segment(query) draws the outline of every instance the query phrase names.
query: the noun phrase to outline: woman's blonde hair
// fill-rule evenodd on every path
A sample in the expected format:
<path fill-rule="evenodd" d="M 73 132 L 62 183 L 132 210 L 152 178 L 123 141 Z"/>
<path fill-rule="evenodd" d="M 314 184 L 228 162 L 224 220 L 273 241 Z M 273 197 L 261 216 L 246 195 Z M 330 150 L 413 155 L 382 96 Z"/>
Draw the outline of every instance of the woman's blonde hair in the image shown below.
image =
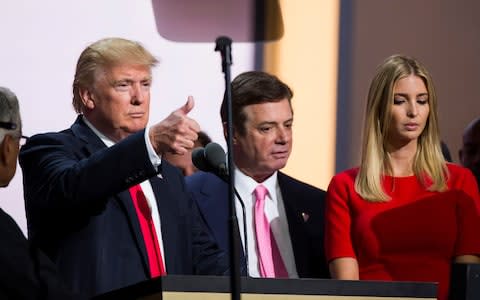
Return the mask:
<path fill-rule="evenodd" d="M 397 81 L 410 75 L 415 75 L 422 79 L 426 87 L 428 94 L 429 113 L 425 127 L 418 139 L 417 151 L 413 163 L 413 172 L 427 189 L 433 191 L 443 191 L 447 189 L 446 183 L 448 174 L 445 160 L 441 152 L 437 108 L 437 100 L 431 76 L 424 66 L 412 57 L 400 55 L 393 55 L 385 60 L 378 68 L 369 88 L 363 133 L 362 155 L 359 171 L 355 181 L 355 189 L 364 199 L 374 202 L 386 201 L 390 200 L 382 185 L 383 176 L 392 174 L 389 158 L 386 148 L 391 118 L 391 110 L 394 95 L 393 90 Z"/>

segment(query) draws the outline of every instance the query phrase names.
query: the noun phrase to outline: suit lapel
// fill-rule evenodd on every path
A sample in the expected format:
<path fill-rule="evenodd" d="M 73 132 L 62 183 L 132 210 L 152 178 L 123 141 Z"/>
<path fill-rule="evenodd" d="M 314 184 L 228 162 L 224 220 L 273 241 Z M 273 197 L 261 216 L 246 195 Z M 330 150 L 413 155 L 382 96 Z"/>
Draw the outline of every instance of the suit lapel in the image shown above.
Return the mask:
<path fill-rule="evenodd" d="M 293 189 L 291 182 L 285 174 L 278 172 L 278 181 L 282 195 L 283 200 L 288 223 L 289 231 L 296 264 L 297 272 L 300 277 L 304 277 L 308 272 L 308 256 L 304 254 L 309 250 L 308 244 L 309 242 L 305 234 L 305 222 L 303 218 L 301 209 L 298 206 L 298 198 L 303 196 Z"/>
<path fill-rule="evenodd" d="M 150 178 L 150 182 L 156 199 L 158 210 L 161 216 L 160 220 L 161 222 L 161 229 L 164 253 L 161 254 L 164 256 L 167 274 L 170 272 L 176 273 L 175 270 L 182 270 L 181 260 L 178 257 L 178 246 L 184 244 L 178 239 L 182 238 L 182 234 L 180 232 L 181 218 L 178 214 L 179 209 L 176 206 L 178 201 L 174 201 L 177 197 L 171 193 L 171 188 L 167 179 L 169 177 L 166 173 L 168 168 L 164 162 L 162 161 L 163 179 L 161 179 L 157 176 Z"/>
<path fill-rule="evenodd" d="M 127 216 L 128 221 L 132 230 L 135 240 L 136 246 L 141 254 L 142 258 L 142 262 L 147 276 L 150 276 L 150 269 L 145 244 L 135 208 L 129 190 L 125 190 L 116 195 L 116 199 L 117 199 L 120 205 L 124 210 Z"/>
<path fill-rule="evenodd" d="M 144 241 L 137 215 L 129 190 L 126 190 L 119 193 L 115 196 L 115 199 L 123 209 L 126 215 L 135 239 L 136 246 L 141 254 L 144 268 L 148 277 L 150 273 L 150 270 Z M 85 123 L 80 114 L 71 128 L 73 134 L 81 139 L 84 143 L 84 150 L 87 156 L 89 156 L 98 151 L 107 147 L 102 141 Z"/>

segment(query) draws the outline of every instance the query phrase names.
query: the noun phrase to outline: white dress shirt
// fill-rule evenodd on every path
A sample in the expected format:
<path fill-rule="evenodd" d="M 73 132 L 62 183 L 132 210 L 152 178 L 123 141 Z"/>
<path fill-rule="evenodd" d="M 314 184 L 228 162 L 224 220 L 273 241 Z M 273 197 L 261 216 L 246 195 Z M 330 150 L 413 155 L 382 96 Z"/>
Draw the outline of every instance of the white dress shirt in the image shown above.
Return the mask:
<path fill-rule="evenodd" d="M 152 218 L 157 236 L 162 255 L 163 264 L 167 271 L 167 267 L 165 263 L 164 251 L 162 235 L 161 230 L 161 222 L 159 213 L 153 189 L 151 185 L 149 180 L 146 180 L 142 182 L 141 181 L 140 185 L 145 196 L 152 215 Z M 147 150 L 152 164 L 157 170 L 161 163 L 161 159 L 155 152 L 149 138 L 148 131 L 149 133 L 149 128 L 146 128 L 144 136 Z M 110 139 L 103 134 L 99 131 L 83 116 L 83 120 L 87 125 L 102 141 L 108 148 L 112 146 L 116 143 Z"/>
<path fill-rule="evenodd" d="M 268 189 L 268 194 L 265 201 L 265 213 L 269 222 L 287 271 L 290 278 L 298 278 L 294 255 L 282 196 L 278 183 L 277 172 L 261 183 Z M 248 275 L 254 277 L 260 277 L 256 240 L 254 219 L 255 199 L 254 190 L 260 184 L 250 177 L 246 175 L 235 167 L 235 186 L 245 205 L 245 214 L 246 220 L 243 219 L 242 207 L 237 196 L 236 199 L 236 211 L 241 239 L 245 250 L 245 240 L 243 226 L 245 220 L 248 227 L 246 231 L 248 248 Z"/>

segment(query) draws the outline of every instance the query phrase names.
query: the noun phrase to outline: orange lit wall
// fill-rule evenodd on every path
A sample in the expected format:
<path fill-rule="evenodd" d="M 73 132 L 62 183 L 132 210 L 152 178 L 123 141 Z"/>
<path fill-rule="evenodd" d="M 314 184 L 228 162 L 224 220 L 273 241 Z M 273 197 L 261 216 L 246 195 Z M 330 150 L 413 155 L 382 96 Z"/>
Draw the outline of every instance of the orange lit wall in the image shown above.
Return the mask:
<path fill-rule="evenodd" d="M 276 42 L 266 43 L 264 51 L 264 70 L 276 75 L 290 86 L 294 92 L 293 104 L 294 108 L 294 141 L 292 154 L 286 167 L 283 171 L 292 176 L 318 187 L 326 189 L 330 180 L 334 173 L 335 163 L 336 103 L 339 22 L 339 0 L 304 0 L 300 1 L 280 0 L 285 32 L 283 38 Z"/>

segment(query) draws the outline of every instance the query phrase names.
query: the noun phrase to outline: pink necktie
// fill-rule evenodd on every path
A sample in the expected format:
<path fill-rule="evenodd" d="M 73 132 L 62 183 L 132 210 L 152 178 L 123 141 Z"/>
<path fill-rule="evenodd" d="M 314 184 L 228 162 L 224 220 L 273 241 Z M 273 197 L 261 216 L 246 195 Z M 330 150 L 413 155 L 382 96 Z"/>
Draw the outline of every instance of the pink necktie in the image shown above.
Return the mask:
<path fill-rule="evenodd" d="M 261 277 L 268 277 L 272 278 L 279 277 L 288 278 L 288 272 L 287 272 L 274 237 L 271 231 L 269 222 L 264 212 L 265 200 L 268 190 L 262 185 L 258 185 L 254 191 L 256 199 L 255 206 L 255 214 L 254 218 L 257 242 L 257 249 L 260 273 Z"/>

